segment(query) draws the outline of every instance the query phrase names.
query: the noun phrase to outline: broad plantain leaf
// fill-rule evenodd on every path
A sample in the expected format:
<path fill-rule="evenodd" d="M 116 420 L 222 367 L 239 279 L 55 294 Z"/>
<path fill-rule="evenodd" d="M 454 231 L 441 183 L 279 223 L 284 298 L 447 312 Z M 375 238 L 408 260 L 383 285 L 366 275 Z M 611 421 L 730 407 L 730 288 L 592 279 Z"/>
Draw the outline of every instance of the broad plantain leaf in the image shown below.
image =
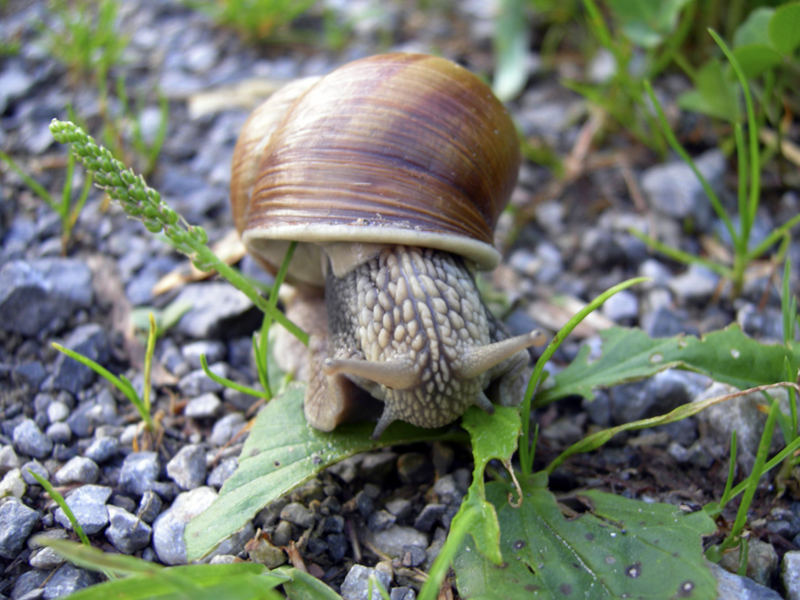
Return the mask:
<path fill-rule="evenodd" d="M 554 376 L 551 387 L 542 390 L 535 400 L 537 406 L 545 405 L 559 398 L 571 395 L 579 395 L 591 401 L 594 389 L 647 377 L 667 368 L 681 368 L 705 374 L 717 381 L 743 389 L 784 381 L 784 359 L 788 350 L 796 359 L 800 356 L 800 343 L 794 342 L 788 347 L 776 344 L 764 344 L 746 336 L 737 325 L 732 325 L 723 330 L 712 332 L 700 338 L 682 335 L 669 338 L 652 338 L 640 329 L 612 328 L 601 332 L 602 346 L 600 357 L 589 357 L 589 346 L 582 347 L 576 358 L 570 365 Z"/>
<path fill-rule="evenodd" d="M 690 0 L 663 0 L 659 2 L 636 0 L 609 0 L 608 4 L 614 17 L 620 22 L 623 32 L 634 43 L 642 47 L 651 48 L 661 43 L 663 39 L 675 30 L 680 12 Z"/>
<path fill-rule="evenodd" d="M 366 422 L 342 426 L 332 433 L 319 432 L 308 425 L 303 414 L 304 385 L 293 384 L 281 395 L 270 401 L 257 415 L 240 456 L 238 468 L 224 484 L 219 495 L 210 507 L 187 525 L 185 535 L 188 560 L 196 560 L 210 551 L 222 540 L 242 527 L 262 508 L 327 467 L 349 456 L 386 446 L 438 439 L 462 437 L 464 432 L 420 429 L 403 423 L 395 423 L 376 441 L 369 436 L 375 424 Z"/>
<path fill-rule="evenodd" d="M 681 94 L 678 99 L 678 104 L 680 108 L 704 114 L 734 123 L 739 120 L 740 113 L 738 101 L 738 86 L 728 77 L 724 66 L 719 60 L 711 59 L 698 70 L 693 82 L 695 88 Z"/>
<path fill-rule="evenodd" d="M 502 598 L 583 598 L 599 600 L 624 597 L 650 599 L 681 598 L 701 600 L 716 598 L 716 582 L 703 559 L 701 537 L 715 531 L 714 521 L 702 511 L 688 514 L 671 505 L 646 503 L 596 491 L 583 492 L 570 499 L 569 508 L 559 502 L 546 488 L 546 479 L 535 475 L 523 483 L 524 500 L 520 508 L 513 508 L 506 500 L 507 486 L 498 482 L 487 484 L 487 497 L 496 507 L 501 529 L 501 547 L 504 561 L 499 567 L 486 559 L 469 539 L 454 562 L 458 591 L 462 598 L 472 600 Z"/>
<path fill-rule="evenodd" d="M 769 37 L 772 44 L 779 52 L 788 55 L 792 54 L 800 43 L 800 2 L 791 2 L 783 4 L 775 9 L 775 12 L 769 24 Z"/>
<path fill-rule="evenodd" d="M 738 26 L 734 34 L 733 43 L 734 48 L 746 45 L 770 45 L 769 30 L 770 21 L 774 14 L 775 9 L 770 7 L 760 7 L 755 9 L 750 13 L 745 21 Z"/>

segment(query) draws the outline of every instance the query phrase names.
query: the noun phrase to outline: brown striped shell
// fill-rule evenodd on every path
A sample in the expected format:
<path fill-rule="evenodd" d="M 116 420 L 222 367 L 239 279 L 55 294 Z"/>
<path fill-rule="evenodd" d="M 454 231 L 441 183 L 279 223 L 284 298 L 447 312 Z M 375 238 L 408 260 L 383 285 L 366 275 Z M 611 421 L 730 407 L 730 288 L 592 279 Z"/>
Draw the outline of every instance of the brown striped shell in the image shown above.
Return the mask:
<path fill-rule="evenodd" d="M 321 251 L 328 255 L 338 277 L 375 255 L 382 245 L 395 244 L 442 249 L 465 257 L 481 269 L 494 268 L 500 256 L 493 246 L 493 228 L 516 183 L 520 157 L 515 129 L 507 111 L 479 78 L 449 60 L 421 54 L 396 53 L 375 56 L 348 63 L 325 76 L 294 81 L 257 108 L 244 127 L 234 153 L 231 193 L 234 222 L 250 252 L 272 268 L 279 263 L 289 241 L 312 242 L 298 246 L 289 276 L 293 281 L 323 286 Z"/>

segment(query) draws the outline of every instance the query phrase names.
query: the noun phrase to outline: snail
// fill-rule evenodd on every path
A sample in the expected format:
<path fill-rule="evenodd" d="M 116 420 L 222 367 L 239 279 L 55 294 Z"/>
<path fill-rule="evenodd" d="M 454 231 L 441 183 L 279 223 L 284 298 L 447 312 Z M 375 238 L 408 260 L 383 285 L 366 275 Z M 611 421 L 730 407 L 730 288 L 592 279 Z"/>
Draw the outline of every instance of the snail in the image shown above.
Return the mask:
<path fill-rule="evenodd" d="M 372 437 L 377 438 L 395 419 L 430 428 L 452 423 L 472 404 L 492 412 L 487 390 L 502 398 L 520 389 L 519 378 L 529 358 L 526 349 L 541 339 L 537 331 L 511 338 L 482 302 L 473 278 L 473 269 L 493 269 L 501 257 L 493 245 L 493 228 L 515 185 L 520 159 L 516 131 L 506 110 L 479 78 L 447 59 L 420 54 L 393 53 L 374 56 L 348 63 L 321 77 L 296 80 L 276 92 L 250 115 L 235 146 L 230 183 L 233 220 L 249 253 L 274 273 L 291 241 L 299 241 L 286 278 L 309 298 L 317 297 L 315 318 L 299 323 L 310 330 L 309 380 L 303 408 L 308 423 L 319 430 L 330 431 L 343 421 L 364 415 L 359 398 L 366 393 L 384 404 Z"/>

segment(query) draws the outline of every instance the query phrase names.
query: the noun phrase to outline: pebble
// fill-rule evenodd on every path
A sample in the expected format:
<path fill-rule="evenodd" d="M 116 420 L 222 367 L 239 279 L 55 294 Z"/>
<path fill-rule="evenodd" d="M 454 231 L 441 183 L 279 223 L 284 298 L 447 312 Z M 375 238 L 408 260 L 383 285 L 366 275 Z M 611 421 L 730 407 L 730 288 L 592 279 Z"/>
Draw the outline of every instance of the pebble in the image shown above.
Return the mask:
<path fill-rule="evenodd" d="M 6 499 L 0 506 L 0 557 L 11 560 L 17 556 L 39 520 L 40 513 L 22 503 L 19 499 L 12 497 Z"/>
<path fill-rule="evenodd" d="M 280 511 L 280 518 L 304 529 L 312 527 L 315 521 L 315 517 L 312 511 L 302 504 L 298 502 L 290 502 Z"/>
<path fill-rule="evenodd" d="M 220 489 L 224 483 L 235 471 L 238 465 L 238 458 L 234 456 L 222 460 L 209 474 L 206 481 L 207 485 L 212 486 Z"/>
<path fill-rule="evenodd" d="M 382 597 L 381 592 L 375 582 L 379 583 L 383 587 L 383 591 L 388 593 L 389 588 L 391 581 L 391 577 L 386 573 L 380 570 L 356 564 L 351 567 L 346 576 L 340 590 L 343 600 L 381 600 Z M 372 594 L 368 593 L 372 585 Z"/>
<path fill-rule="evenodd" d="M 747 565 L 747 575 L 757 583 L 765 586 L 769 585 L 778 568 L 778 554 L 772 545 L 757 539 L 751 538 L 748 542 Z M 718 564 L 732 572 L 737 571 L 739 564 L 739 553 L 737 549 L 725 553 Z"/>
<path fill-rule="evenodd" d="M 68 444 L 72 437 L 72 431 L 68 424 L 63 422 L 55 422 L 48 426 L 44 434 L 56 445 L 61 444 Z"/>
<path fill-rule="evenodd" d="M 0 322 L 0 328 L 27 336 L 57 332 L 77 310 L 89 308 L 92 301 L 91 272 L 84 262 L 76 259 L 58 258 L 45 258 L 28 262 L 21 260 L 11 260 L 0 267 L 0 312 L 4 317 Z"/>
<path fill-rule="evenodd" d="M 191 444 L 182 447 L 174 457 L 167 463 L 166 468 L 167 475 L 182 489 L 186 490 L 198 487 L 205 482 L 206 474 L 205 450 L 200 446 Z"/>
<path fill-rule="evenodd" d="M 372 512 L 367 519 L 367 526 L 372 531 L 382 531 L 394 525 L 397 519 L 394 515 L 383 509 Z"/>
<path fill-rule="evenodd" d="M 660 164 L 649 168 L 641 174 L 641 187 L 651 206 L 662 214 L 679 219 L 690 218 L 701 231 L 707 230 L 711 225 L 713 209 L 700 183 L 688 165 L 681 160 L 677 160 L 664 164 Z M 726 166 L 726 159 L 721 150 L 714 148 L 694 158 L 696 166 L 714 189 L 719 192 Z"/>
<path fill-rule="evenodd" d="M 187 344 L 181 348 L 182 356 L 192 369 L 197 369 L 201 368 L 201 356 L 204 355 L 209 365 L 222 361 L 225 357 L 226 353 L 226 347 L 222 342 L 210 340 L 200 340 Z"/>
<path fill-rule="evenodd" d="M 684 273 L 670 279 L 667 285 L 670 290 L 679 300 L 683 304 L 699 304 L 708 302 L 718 287 L 720 276 L 703 265 L 693 264 Z"/>
<path fill-rule="evenodd" d="M 622 290 L 608 299 L 602 306 L 602 311 L 605 316 L 616 323 L 621 324 L 629 324 L 638 317 L 639 307 L 638 297 L 634 293 L 627 290 Z"/>
<path fill-rule="evenodd" d="M 414 522 L 414 528 L 423 532 L 428 532 L 432 529 L 436 522 L 442 518 L 447 508 L 446 504 L 433 503 L 425 505 L 417 517 Z"/>
<path fill-rule="evenodd" d="M 88 571 L 74 566 L 69 563 L 65 563 L 59 567 L 45 585 L 43 596 L 46 600 L 67 596 L 84 588 L 99 582 L 98 576 Z"/>
<path fill-rule="evenodd" d="M 755 582 L 750 578 L 737 575 L 714 563 L 707 563 L 717 581 L 717 600 L 782 600 L 780 595 L 777 592 Z"/>
<path fill-rule="evenodd" d="M 210 282 L 184 285 L 174 302 L 183 303 L 192 307 L 180 320 L 176 326 L 176 331 L 188 337 L 198 339 L 213 339 L 219 336 L 223 329 L 226 321 L 237 319 L 254 307 L 251 302 L 242 292 L 225 282 Z"/>
<path fill-rule="evenodd" d="M 66 494 L 65 501 L 73 513 L 79 524 L 87 535 L 92 535 L 102 530 L 108 523 L 108 512 L 106 504 L 113 491 L 110 487 L 92 484 L 88 484 L 74 489 Z M 55 520 L 63 527 L 68 530 L 73 529 L 70 522 L 63 510 L 59 506 L 54 513 Z"/>
<path fill-rule="evenodd" d="M 45 467 L 40 462 L 33 460 L 24 464 L 21 469 L 23 480 L 29 485 L 40 485 L 29 472 L 30 470 L 43 478 L 43 479 L 48 480 L 50 475 Z"/>
<path fill-rule="evenodd" d="M 383 553 L 393 558 L 402 558 L 406 547 L 412 546 L 424 549 L 428 546 L 428 536 L 412 527 L 398 525 L 395 525 L 385 530 L 373 532 L 374 531 L 368 531 L 366 536 L 372 544 Z"/>
<path fill-rule="evenodd" d="M 81 456 L 76 456 L 71 459 L 55 472 L 53 479 L 57 485 L 64 485 L 76 483 L 88 484 L 95 483 L 99 476 L 100 471 L 98 466 L 92 459 Z"/>
<path fill-rule="evenodd" d="M 179 494 L 169 508 L 158 516 L 152 526 L 152 546 L 161 562 L 167 565 L 186 564 L 186 549 L 183 535 L 186 524 L 193 518 L 205 510 L 217 498 L 217 492 L 211 488 L 205 486 Z"/>
<path fill-rule="evenodd" d="M 13 469 L 7 472 L 0 481 L 0 498 L 11 496 L 20 499 L 23 497 L 27 489 L 27 486 L 23 477 L 20 469 Z"/>
<path fill-rule="evenodd" d="M 43 433 L 32 419 L 25 419 L 13 429 L 13 441 L 15 449 L 22 454 L 36 458 L 42 459 L 47 457 L 51 453 L 53 446 L 53 442 Z"/>
<path fill-rule="evenodd" d="M 2 445 L 0 448 L 0 474 L 3 474 L 10 470 L 17 468 L 22 464 L 12 445 Z"/>
<path fill-rule="evenodd" d="M 117 506 L 108 506 L 109 525 L 105 531 L 105 536 L 117 550 L 125 554 L 132 554 L 150 544 L 152 529 L 148 523 L 127 511 Z"/>
<path fill-rule="evenodd" d="M 109 358 L 110 346 L 106 331 L 103 327 L 95 323 L 78 326 L 63 341 L 64 346 L 98 363 L 102 366 L 106 366 Z M 52 384 L 55 389 L 64 390 L 76 395 L 93 381 L 96 376 L 93 370 L 61 352 L 55 362 Z"/>
<path fill-rule="evenodd" d="M 184 416 L 192 418 L 199 419 L 216 417 L 221 411 L 222 407 L 222 403 L 219 397 L 214 392 L 208 392 L 191 399 L 184 409 Z"/>
<path fill-rule="evenodd" d="M 58 401 L 52 401 L 47 408 L 47 415 L 50 422 L 53 423 L 64 421 L 69 415 L 70 409 L 64 402 Z"/>
<path fill-rule="evenodd" d="M 221 393 L 223 390 L 223 386 L 207 376 L 203 369 L 191 371 L 182 377 L 178 383 L 178 388 L 182 394 L 188 397 L 194 397 L 209 393 Z M 228 367 L 225 363 L 215 363 L 209 365 L 209 369 L 216 375 L 223 377 L 227 377 Z"/>
<path fill-rule="evenodd" d="M 390 600 L 416 600 L 416 594 L 413 588 L 403 586 L 392 588 L 390 595 Z"/>
<path fill-rule="evenodd" d="M 94 439 L 84 452 L 84 455 L 98 464 L 102 464 L 114 457 L 119 451 L 119 442 L 116 437 L 106 436 L 102 436 Z"/>
<path fill-rule="evenodd" d="M 113 424 L 117 418 L 116 402 L 113 397 L 110 390 L 105 387 L 90 398 L 80 402 L 67 419 L 67 423 L 75 436 L 79 438 L 89 437 L 98 426 Z"/>
<path fill-rule="evenodd" d="M 51 548 L 40 548 L 32 552 L 28 562 L 30 566 L 36 569 L 50 570 L 59 566 L 65 562 L 65 559 L 57 552 Z"/>
<path fill-rule="evenodd" d="M 152 490 L 148 490 L 143 493 L 137 509 L 137 517 L 146 523 L 152 524 L 157 517 L 162 512 L 163 503 L 159 495 Z"/>
<path fill-rule="evenodd" d="M 160 462 L 156 453 L 151 451 L 132 452 L 125 458 L 120 471 L 118 485 L 122 491 L 139 497 L 147 491 L 155 488 L 160 474 Z"/>
<path fill-rule="evenodd" d="M 247 422 L 241 413 L 235 412 L 227 415 L 218 420 L 214 425 L 208 442 L 213 446 L 222 446 L 230 442 L 245 426 Z"/>
<path fill-rule="evenodd" d="M 781 565 L 781 579 L 786 595 L 786 600 L 800 600 L 800 550 L 790 550 L 784 554 Z"/>

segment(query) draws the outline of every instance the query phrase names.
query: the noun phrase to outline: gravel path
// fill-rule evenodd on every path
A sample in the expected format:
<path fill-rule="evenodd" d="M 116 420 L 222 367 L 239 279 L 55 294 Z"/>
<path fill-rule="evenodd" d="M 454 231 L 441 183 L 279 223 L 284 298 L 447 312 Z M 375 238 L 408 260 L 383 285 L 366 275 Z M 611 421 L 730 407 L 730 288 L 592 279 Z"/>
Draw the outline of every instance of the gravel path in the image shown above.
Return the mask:
<path fill-rule="evenodd" d="M 260 322 L 258 312 L 241 293 L 221 281 L 185 281 L 158 295 L 152 289 L 167 274 L 186 271 L 186 261 L 92 190 L 78 219 L 66 255 L 62 255 L 60 218 L 11 169 L 0 167 L 0 467 L 0 598 L 57 598 L 98 580 L 30 541 L 34 533 L 73 538 L 68 521 L 27 471 L 38 472 L 60 489 L 95 546 L 171 565 L 184 563 L 183 525 L 207 506 L 236 466 L 253 400 L 210 381 L 199 367 L 204 353 L 213 371 L 247 383 L 257 381 L 249 338 Z M 506 322 L 514 333 L 556 326 L 562 316 L 553 295 L 584 301 L 628 277 L 646 274 L 652 281 L 615 296 L 558 352 L 556 364 L 566 364 L 582 342 L 597 343 L 597 331 L 611 324 L 640 326 L 652 336 L 704 333 L 737 321 L 748 334 L 765 341 L 781 338 L 780 298 L 767 273 L 748 282 L 739 300 L 716 300 L 718 276 L 705 268 L 685 268 L 654 256 L 627 229 L 656 231 L 662 240 L 693 252 L 722 229 L 689 169 L 674 158 L 663 161 L 620 137 L 586 158 L 572 179 L 555 181 L 547 168 L 525 163 L 512 201 L 524 219 L 514 222 L 505 214 L 497 233 L 507 257 L 489 279 L 513 305 Z M 224 241 L 232 229 L 227 190 L 233 144 L 255 100 L 292 78 L 323 73 L 348 60 L 388 49 L 442 53 L 483 74 L 491 68 L 491 14 L 480 1 L 428 14 L 392 8 L 372 14 L 369 2 L 329 3 L 336 19 L 352 23 L 353 41 L 337 52 L 307 45 L 255 48 L 175 0 L 120 2 L 119 23 L 128 43 L 110 79 L 123 75 L 145 140 L 155 140 L 161 119 L 159 95 L 169 103 L 167 138 L 149 182 L 190 222 L 205 227 L 212 242 Z M 366 578 L 375 569 L 390 587 L 392 599 L 413 599 L 470 482 L 469 451 L 455 445 L 437 444 L 389 449 L 348 459 L 266 509 L 214 554 L 220 562 L 239 556 L 275 566 L 288 560 L 281 548 L 296 540 L 307 567 L 349 599 L 366 598 Z M 740 432 L 740 466 L 751 466 L 760 430 L 751 423 L 760 417 L 752 397 L 729 409 L 625 437 L 602 451 L 577 459 L 553 475 L 554 490 L 590 485 L 653 500 L 702 503 L 719 498 L 727 471 L 726 446 L 732 429 Z M 0 57 L 0 147 L 52 193 L 59 195 L 67 156 L 47 130 L 52 117 L 66 118 L 67 105 L 96 132 L 103 118 L 95 86 L 67 71 L 43 41 L 59 24 L 44 2 L 10 2 L 2 9 L 0 39 L 18 41 L 19 52 Z M 702 375 L 670 370 L 649 379 L 601 392 L 593 403 L 563 402 L 541 411 L 541 457 L 553 456 L 592 427 L 607 426 L 663 412 L 720 390 Z M 134 408 L 93 373 L 50 347 L 54 340 L 128 376 L 141 389 L 142 340 L 130 333 L 137 307 L 183 306 L 190 310 L 157 342 L 154 407 L 165 433 L 157 448 L 136 447 L 139 423 Z M 778 598 L 781 560 L 797 595 L 800 505 L 790 493 L 775 504 L 767 491 L 754 505 L 751 579 L 717 571 L 733 597 Z M 526 137 L 549 145 L 559 157 L 572 154 L 586 131 L 584 101 L 557 83 L 574 65 L 547 72 L 531 53 L 532 77 L 510 109 Z M 771 185 L 753 236 L 762 236 L 800 210 L 799 194 Z M 694 153 L 704 174 L 725 199 L 735 196 L 734 172 L 713 141 Z M 247 256 L 238 265 L 247 275 L 268 279 Z M 673 98 L 686 82 L 666 80 L 662 92 Z M 248 544 L 258 528 L 270 535 L 271 543 Z M 800 244 L 788 251 L 794 264 L 800 264 Z M 122 107 L 113 94 L 107 109 L 118 114 Z"/>

